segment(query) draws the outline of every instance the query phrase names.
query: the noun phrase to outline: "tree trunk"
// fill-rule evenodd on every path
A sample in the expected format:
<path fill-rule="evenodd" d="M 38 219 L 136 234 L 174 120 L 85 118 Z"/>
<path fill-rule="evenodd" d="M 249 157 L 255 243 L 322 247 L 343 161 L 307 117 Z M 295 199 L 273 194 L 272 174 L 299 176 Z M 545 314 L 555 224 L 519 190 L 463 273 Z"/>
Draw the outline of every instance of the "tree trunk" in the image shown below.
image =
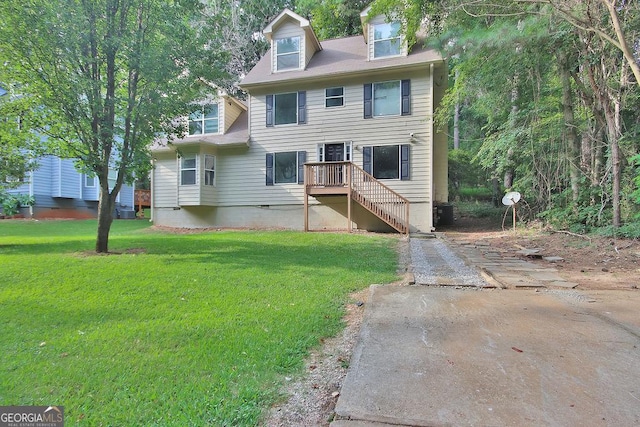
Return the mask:
<path fill-rule="evenodd" d="M 453 146 L 454 150 L 459 149 L 459 144 L 460 140 L 459 133 L 460 108 L 460 101 L 458 96 L 456 102 L 454 109 L 453 128 Z M 459 77 L 459 72 L 456 68 L 455 76 L 456 82 Z"/>
<path fill-rule="evenodd" d="M 114 200 L 109 193 L 108 188 L 101 187 L 98 209 L 98 222 L 96 246 L 96 252 L 101 253 L 108 253 L 108 242 L 110 230 L 113 220 L 113 216 Z"/>
<path fill-rule="evenodd" d="M 454 110 L 454 114 L 453 137 L 453 146 L 454 150 L 460 149 L 459 148 L 459 141 L 460 143 L 459 130 L 460 108 L 460 106 L 459 102 L 456 102 Z"/>
<path fill-rule="evenodd" d="M 569 66 L 569 61 L 566 55 L 562 50 L 558 50 L 557 59 L 558 59 L 560 76 L 562 87 L 562 98 L 563 116 L 565 127 L 565 136 L 569 146 L 569 164 L 570 180 L 572 192 L 572 198 L 574 202 L 578 202 L 580 189 L 580 177 L 581 173 L 580 166 L 581 142 L 577 133 L 576 128 L 573 100 L 573 94 L 571 84 Z"/>

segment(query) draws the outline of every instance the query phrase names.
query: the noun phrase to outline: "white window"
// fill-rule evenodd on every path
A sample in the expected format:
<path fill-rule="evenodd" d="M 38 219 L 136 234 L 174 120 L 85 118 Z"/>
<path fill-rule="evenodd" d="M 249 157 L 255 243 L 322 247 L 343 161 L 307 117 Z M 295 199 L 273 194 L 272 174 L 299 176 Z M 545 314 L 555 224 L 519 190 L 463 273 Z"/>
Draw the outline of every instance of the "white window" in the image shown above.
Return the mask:
<path fill-rule="evenodd" d="M 96 186 L 96 177 L 92 175 L 85 175 L 85 187 L 88 187 L 92 188 Z"/>
<path fill-rule="evenodd" d="M 378 179 L 399 179 L 400 175 L 400 154 L 398 145 L 394 145 L 392 146 L 374 146 L 372 156 L 373 176 Z"/>
<path fill-rule="evenodd" d="M 297 174 L 298 170 L 297 157 L 297 151 L 290 152 L 274 153 L 274 181 L 276 184 L 287 183 L 295 183 L 298 181 Z"/>
<path fill-rule="evenodd" d="M 215 186 L 215 157 L 211 155 L 204 155 L 204 184 L 210 186 Z"/>
<path fill-rule="evenodd" d="M 373 86 L 373 116 L 383 116 L 400 115 L 401 111 L 401 81 L 390 81 L 388 82 L 375 83 Z"/>
<path fill-rule="evenodd" d="M 189 135 L 215 134 L 219 132 L 218 121 L 219 123 L 218 114 L 218 104 L 211 104 L 209 105 L 202 106 L 189 115 Z"/>
<path fill-rule="evenodd" d="M 196 169 L 197 163 L 195 155 L 188 155 L 180 158 L 180 185 L 196 185 Z"/>
<path fill-rule="evenodd" d="M 336 87 L 334 88 L 329 88 L 325 89 L 325 107 L 329 108 L 330 107 L 344 106 L 344 87 Z"/>
<path fill-rule="evenodd" d="M 295 93 L 278 94 L 274 96 L 274 113 L 275 125 L 298 123 L 298 119 L 297 115 L 298 109 L 298 93 L 294 92 Z"/>
<path fill-rule="evenodd" d="M 281 70 L 300 69 L 300 37 L 291 37 L 279 39 L 276 40 L 276 70 L 281 71 Z"/>
<path fill-rule="evenodd" d="M 363 169 L 377 179 L 391 179 L 410 180 L 410 147 L 407 143 L 402 145 L 374 146 L 367 146 L 363 147 Z"/>
<path fill-rule="evenodd" d="M 401 54 L 401 38 L 400 31 L 401 27 L 399 22 L 395 22 L 391 23 L 387 23 L 374 25 L 374 58 L 378 58 L 392 56 L 396 56 Z"/>
<path fill-rule="evenodd" d="M 110 168 L 108 172 L 108 184 L 109 190 L 111 190 L 115 187 L 117 179 L 118 171 Z"/>

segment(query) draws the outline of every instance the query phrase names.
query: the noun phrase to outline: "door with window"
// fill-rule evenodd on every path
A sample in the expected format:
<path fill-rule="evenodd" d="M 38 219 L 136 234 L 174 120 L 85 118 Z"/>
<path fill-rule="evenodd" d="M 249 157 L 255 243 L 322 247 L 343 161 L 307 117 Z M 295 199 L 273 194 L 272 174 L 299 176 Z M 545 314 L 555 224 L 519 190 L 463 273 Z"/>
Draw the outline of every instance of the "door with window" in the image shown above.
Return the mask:
<path fill-rule="evenodd" d="M 335 143 L 333 144 L 322 144 L 319 148 L 319 159 L 323 162 L 342 162 L 350 160 L 350 144 L 340 143 Z M 323 177 L 324 185 L 329 186 L 342 186 L 345 184 L 344 179 L 344 165 L 338 164 L 328 164 L 324 169 Z"/>

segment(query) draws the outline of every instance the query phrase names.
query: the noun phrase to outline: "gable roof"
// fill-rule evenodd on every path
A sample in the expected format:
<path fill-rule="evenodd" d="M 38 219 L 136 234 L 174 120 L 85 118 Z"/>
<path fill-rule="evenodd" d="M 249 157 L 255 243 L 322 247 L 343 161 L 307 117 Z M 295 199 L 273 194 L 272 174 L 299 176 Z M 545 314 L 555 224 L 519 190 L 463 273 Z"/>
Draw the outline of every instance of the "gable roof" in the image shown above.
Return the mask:
<path fill-rule="evenodd" d="M 362 36 L 349 37 L 322 41 L 323 50 L 316 53 L 304 70 L 294 70 L 283 73 L 275 73 L 271 71 L 271 54 L 269 50 L 240 83 L 241 87 L 248 90 L 255 88 L 282 83 L 288 83 L 320 80 L 361 74 L 365 75 L 377 72 L 414 68 L 433 63 L 440 63 L 444 61 L 441 55 L 435 49 L 427 49 L 417 44 L 408 56 L 405 56 L 368 61 L 368 48 Z"/>
<path fill-rule="evenodd" d="M 5 89 L 0 86 L 0 96 L 2 96 L 6 94 L 8 92 Z"/>
<path fill-rule="evenodd" d="M 186 136 L 180 139 L 176 139 L 169 141 L 165 138 L 157 139 L 153 144 L 151 148 L 151 152 L 171 151 L 176 147 L 202 144 L 223 147 L 249 145 L 248 114 L 246 107 L 240 114 L 229 128 L 224 134 L 213 134 L 193 136 Z"/>
<path fill-rule="evenodd" d="M 272 42 L 273 33 L 280 25 L 288 20 L 292 20 L 297 21 L 299 26 L 304 30 L 308 40 L 310 40 L 314 47 L 315 51 L 318 51 L 322 49 L 321 45 L 311 26 L 310 21 L 304 18 L 288 9 L 284 9 L 278 16 L 271 21 L 263 31 L 263 33 L 268 40 Z"/>

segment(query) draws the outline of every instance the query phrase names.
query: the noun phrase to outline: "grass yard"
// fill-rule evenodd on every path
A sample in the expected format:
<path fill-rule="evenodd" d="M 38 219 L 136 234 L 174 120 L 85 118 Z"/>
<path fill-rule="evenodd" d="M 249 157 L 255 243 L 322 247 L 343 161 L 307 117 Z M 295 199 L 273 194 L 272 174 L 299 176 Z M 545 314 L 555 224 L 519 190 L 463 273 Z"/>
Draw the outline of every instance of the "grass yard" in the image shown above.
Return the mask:
<path fill-rule="evenodd" d="M 284 377 L 300 374 L 309 349 L 319 344 L 320 338 L 336 334 L 342 327 L 341 319 L 350 293 L 372 284 L 396 281 L 396 238 L 380 236 L 318 233 L 230 231 L 176 234 L 153 230 L 146 221 L 121 220 L 113 223 L 109 249 L 121 255 L 94 255 L 96 221 L 4 221 L 0 222 L 0 405 L 64 405 L 66 425 L 108 425 L 115 426 L 186 425 L 256 426 L 265 410 L 279 398 Z"/>

